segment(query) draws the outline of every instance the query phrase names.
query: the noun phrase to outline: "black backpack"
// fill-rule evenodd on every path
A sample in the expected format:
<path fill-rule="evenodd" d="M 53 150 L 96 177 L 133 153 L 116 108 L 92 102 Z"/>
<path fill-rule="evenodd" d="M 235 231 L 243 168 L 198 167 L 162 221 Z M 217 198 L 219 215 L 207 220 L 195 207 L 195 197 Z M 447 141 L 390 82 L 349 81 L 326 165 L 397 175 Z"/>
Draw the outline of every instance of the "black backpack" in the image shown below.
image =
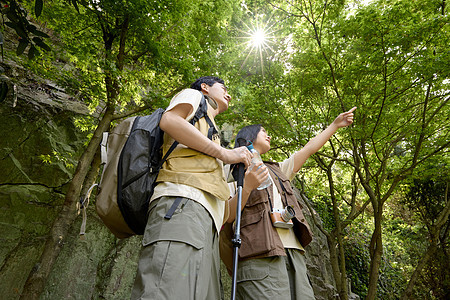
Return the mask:
<path fill-rule="evenodd" d="M 112 132 L 108 134 L 106 145 L 102 143 L 102 147 L 106 146 L 106 161 L 100 181 L 96 202 L 96 209 L 99 216 L 112 233 L 119 238 L 125 238 L 136 234 L 143 235 L 146 226 L 148 214 L 149 201 L 153 193 L 159 171 L 165 161 L 179 143 L 175 141 L 163 158 L 161 154 L 161 147 L 163 143 L 163 132 L 159 126 L 160 119 L 165 110 L 161 108 L 146 116 L 129 118 L 117 125 Z M 208 105 L 203 95 L 199 107 L 190 122 L 193 125 L 204 116 L 209 125 L 208 137 L 210 140 L 217 131 L 207 114 Z M 88 201 L 92 186 L 81 205 L 83 209 Z M 81 234 L 84 234 L 85 218 L 84 218 Z"/>

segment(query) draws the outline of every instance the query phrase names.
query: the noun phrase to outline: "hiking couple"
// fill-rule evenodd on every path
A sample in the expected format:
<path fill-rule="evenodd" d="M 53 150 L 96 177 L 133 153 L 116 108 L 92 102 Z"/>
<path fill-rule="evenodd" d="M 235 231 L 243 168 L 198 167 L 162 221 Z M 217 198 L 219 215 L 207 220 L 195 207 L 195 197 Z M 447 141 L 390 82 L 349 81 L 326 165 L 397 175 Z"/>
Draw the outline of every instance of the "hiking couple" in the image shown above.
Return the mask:
<path fill-rule="evenodd" d="M 219 240 L 225 240 L 220 246 L 223 259 L 227 266 L 227 239 L 224 234 L 219 237 L 222 228 L 230 228 L 235 218 L 237 199 L 227 183 L 222 164 L 243 163 L 246 168 L 250 165 L 253 154 L 244 146 L 228 149 L 221 147 L 218 134 L 207 136 L 216 115 L 227 110 L 231 99 L 223 80 L 216 77 L 208 76 L 200 78 L 192 84 L 190 89 L 183 90 L 172 99 L 160 122 L 164 135 L 163 154 L 167 151 L 175 140 L 180 142 L 160 170 L 154 192 L 150 201 L 148 220 L 143 239 L 143 247 L 131 299 L 179 299 L 214 300 L 223 298 L 220 274 Z M 237 276 L 237 299 L 267 299 L 275 297 L 282 299 L 314 299 L 313 291 L 307 277 L 302 249 L 313 239 L 309 227 L 293 194 L 289 182 L 299 170 L 308 157 L 320 149 L 339 128 L 351 125 L 354 108 L 347 112 L 340 114 L 331 125 L 288 159 L 280 163 L 257 164 L 260 168 L 255 167 L 246 172 L 242 195 L 242 211 L 241 236 L 243 243 L 239 254 L 240 258 Z M 242 129 L 237 135 L 251 142 L 262 155 L 270 149 L 270 137 L 260 125 L 252 125 Z M 291 205 L 295 211 L 294 228 L 277 228 L 272 225 L 269 215 L 270 209 Z M 203 94 L 208 102 L 208 116 L 191 125 L 188 121 L 193 117 L 202 99 Z M 269 176 L 274 184 L 262 190 L 255 189 Z"/>

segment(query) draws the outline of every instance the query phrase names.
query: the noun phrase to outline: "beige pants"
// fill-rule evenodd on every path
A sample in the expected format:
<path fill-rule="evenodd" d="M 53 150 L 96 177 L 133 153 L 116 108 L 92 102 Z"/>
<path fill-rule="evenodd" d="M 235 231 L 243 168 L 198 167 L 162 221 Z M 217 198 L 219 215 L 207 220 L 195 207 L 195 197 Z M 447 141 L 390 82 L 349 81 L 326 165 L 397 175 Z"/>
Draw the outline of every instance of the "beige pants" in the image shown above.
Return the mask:
<path fill-rule="evenodd" d="M 315 300 L 313 291 L 306 273 L 306 266 L 303 254 L 299 250 L 293 249 L 286 249 L 287 256 L 279 256 L 241 261 L 238 264 L 236 299 L 247 300 L 266 300 L 280 299 L 303 300 Z"/>
<path fill-rule="evenodd" d="M 194 201 L 184 197 L 170 220 L 164 218 L 176 197 L 162 197 L 150 203 L 149 218 L 143 240 L 143 248 L 139 261 L 138 270 L 133 289 L 131 299 L 144 299 L 153 300 L 168 299 L 172 300 L 177 299 L 198 300 L 221 299 L 222 292 L 220 281 L 220 262 L 218 246 L 218 238 L 212 218 L 203 206 Z"/>

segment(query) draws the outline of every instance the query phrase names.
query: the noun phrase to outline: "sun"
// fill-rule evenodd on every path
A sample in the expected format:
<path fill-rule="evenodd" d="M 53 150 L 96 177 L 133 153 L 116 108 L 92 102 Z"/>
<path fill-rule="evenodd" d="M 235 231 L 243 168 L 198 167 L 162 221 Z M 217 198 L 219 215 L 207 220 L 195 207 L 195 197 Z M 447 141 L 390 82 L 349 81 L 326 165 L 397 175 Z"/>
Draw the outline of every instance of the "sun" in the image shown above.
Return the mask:
<path fill-rule="evenodd" d="M 263 30 L 265 29 L 258 28 L 258 29 L 251 33 L 251 37 L 250 42 L 251 43 L 253 47 L 258 48 L 265 46 L 266 42 L 266 32 Z"/>
<path fill-rule="evenodd" d="M 270 52 L 274 52 L 271 46 L 275 43 L 275 32 L 274 27 L 276 24 L 276 22 L 271 22 L 271 17 L 263 15 L 258 15 L 246 22 L 243 22 L 244 28 L 242 29 L 237 29 L 244 35 L 239 37 L 240 39 L 244 40 L 245 50 L 247 53 L 246 57 L 241 65 L 241 71 L 249 59 L 256 58 L 261 68 L 261 72 L 264 76 L 264 57 Z"/>

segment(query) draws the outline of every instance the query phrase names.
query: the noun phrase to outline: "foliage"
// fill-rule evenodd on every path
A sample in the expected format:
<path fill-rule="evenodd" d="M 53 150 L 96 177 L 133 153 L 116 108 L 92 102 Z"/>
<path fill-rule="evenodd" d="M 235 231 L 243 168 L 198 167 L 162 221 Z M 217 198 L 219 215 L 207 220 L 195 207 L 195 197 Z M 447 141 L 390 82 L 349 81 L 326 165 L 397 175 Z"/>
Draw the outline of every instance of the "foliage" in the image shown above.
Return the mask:
<path fill-rule="evenodd" d="M 368 245 L 367 241 L 370 239 L 370 230 L 365 226 L 363 221 L 360 225 L 356 225 L 349 230 L 345 243 L 345 262 L 348 273 L 348 277 L 351 283 L 351 290 L 362 298 L 366 297 L 369 281 L 369 265 L 370 257 L 368 251 Z"/>
<path fill-rule="evenodd" d="M 94 108 L 107 98 L 106 87 L 103 79 L 106 74 L 118 78 L 117 87 L 121 89 L 116 102 L 120 111 L 132 99 L 132 104 L 139 106 L 157 99 L 184 84 L 191 81 L 197 76 L 196 71 L 204 72 L 213 67 L 213 62 L 221 50 L 222 32 L 234 9 L 232 2 L 218 2 L 207 4 L 211 12 L 221 16 L 214 20 L 207 19 L 205 10 L 199 10 L 195 7 L 205 4 L 188 1 L 178 1 L 169 4 L 165 2 L 125 1 L 119 4 L 114 1 L 103 1 L 89 7 L 83 2 L 79 3 L 79 12 L 59 1 L 53 1 L 50 9 L 44 11 L 43 16 L 48 22 L 49 27 L 60 34 L 64 44 L 65 61 L 76 67 L 69 68 L 62 75 L 63 80 L 84 100 Z M 125 48 L 121 49 L 121 30 L 127 30 L 122 40 L 125 44 Z M 124 57 L 119 60 L 120 54 Z M 160 99 L 158 105 L 163 103 Z M 76 77 L 72 76 L 75 71 Z"/>
<path fill-rule="evenodd" d="M 381 299 L 400 299 L 406 284 L 413 270 L 416 256 L 426 250 L 426 246 L 419 237 L 418 231 L 422 229 L 418 226 L 407 224 L 402 216 L 393 216 L 385 221 L 383 239 L 384 243 L 382 261 L 380 265 L 380 277 L 377 286 L 377 296 Z M 386 208 L 386 214 L 390 214 L 390 212 L 395 211 L 391 202 L 389 208 Z"/>
<path fill-rule="evenodd" d="M 432 239 L 432 229 L 448 201 L 448 185 L 450 181 L 449 172 L 448 156 L 445 155 L 431 160 L 414 174 L 403 187 L 404 198 L 400 202 L 407 207 L 412 213 L 412 217 L 415 223 L 420 224 L 421 230 L 415 234 L 417 240 L 412 242 L 413 245 L 422 245 L 426 247 Z M 449 234 L 450 226 L 450 222 L 449 219 L 438 234 L 439 243 L 436 250 L 424 268 L 414 291 L 416 297 L 436 299 L 444 299 L 448 296 L 450 272 L 450 267 L 448 258 L 450 254 L 450 238 Z M 413 247 L 408 252 L 413 259 L 412 266 L 420 257 L 421 252 L 417 251 L 417 247 Z M 424 294 L 427 289 L 430 293 Z"/>
<path fill-rule="evenodd" d="M 415 175 L 410 178 L 409 183 L 411 184 L 404 186 L 405 196 L 403 203 L 410 209 L 415 212 L 417 218 L 424 224 L 428 226 L 435 222 L 439 214 L 443 209 L 445 205 L 445 191 L 450 179 L 450 169 L 448 155 L 446 160 L 442 157 L 437 157 L 427 163 L 426 167 L 418 171 Z"/>
<path fill-rule="evenodd" d="M 16 55 L 22 55 L 28 47 L 27 55 L 29 59 L 33 59 L 40 54 L 39 48 L 45 51 L 50 51 L 50 48 L 44 40 L 49 37 L 46 33 L 41 30 L 39 30 L 35 24 L 29 20 L 28 11 L 18 2 L 14 0 L 7 1 L 4 0 L 0 1 L 2 19 L 4 20 L 6 16 L 8 20 L 3 23 L 14 30 L 18 36 L 19 40 L 16 50 Z M 43 0 L 36 0 L 34 7 L 34 14 L 37 18 L 41 15 L 43 7 Z M 0 30 L 0 43 L 2 47 L 2 58 L 3 56 L 3 35 Z"/>
<path fill-rule="evenodd" d="M 423 273 L 417 286 L 415 287 L 414 296 L 418 298 L 427 299 L 424 297 L 428 297 L 431 299 L 448 299 L 450 295 L 449 293 L 450 289 L 450 278 L 449 251 L 447 245 L 447 249 L 439 248 L 423 271 Z M 427 294 L 426 291 L 430 291 Z"/>
<path fill-rule="evenodd" d="M 373 299 L 378 279 L 378 270 L 381 270 L 380 285 L 384 295 L 402 293 L 397 289 L 396 293 L 386 283 L 389 278 L 399 278 L 399 283 L 406 281 L 399 277 L 398 268 L 391 272 L 386 257 L 382 258 L 384 231 L 383 225 L 386 209 L 399 185 L 416 168 L 448 147 L 448 115 L 450 58 L 447 48 L 449 43 L 448 18 L 437 1 L 374 1 L 364 6 L 348 6 L 342 1 L 319 1 L 313 2 L 293 1 L 275 4 L 289 19 L 291 38 L 288 52 L 285 47 L 284 56 L 274 57 L 266 66 L 264 76 L 255 74 L 244 79 L 247 84 L 247 97 L 240 114 L 245 123 L 262 123 L 272 136 L 272 144 L 275 151 L 271 157 L 277 159 L 298 149 L 325 127 L 342 111 L 357 105 L 354 127 L 339 131 L 327 146 L 322 149 L 310 166 L 319 167 L 324 173 L 306 167 L 301 176 L 310 196 L 328 217 L 333 210 L 333 226 L 326 227 L 337 240 L 346 232 L 339 232 L 337 224 L 344 228 L 353 222 L 355 217 L 365 209 L 368 200 L 372 204 L 371 215 L 375 223 L 369 249 L 371 259 L 369 299 Z"/>

